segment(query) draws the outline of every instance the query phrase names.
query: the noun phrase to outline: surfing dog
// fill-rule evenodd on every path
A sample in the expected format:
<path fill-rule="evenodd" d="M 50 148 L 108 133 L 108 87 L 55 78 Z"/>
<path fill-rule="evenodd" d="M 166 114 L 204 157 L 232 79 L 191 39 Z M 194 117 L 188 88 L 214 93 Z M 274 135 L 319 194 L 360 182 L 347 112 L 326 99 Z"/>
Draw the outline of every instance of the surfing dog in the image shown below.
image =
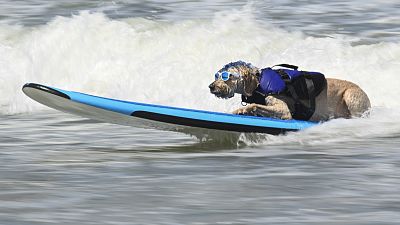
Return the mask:
<path fill-rule="evenodd" d="M 360 117 L 370 109 L 370 101 L 366 93 L 357 85 L 349 81 L 323 77 L 323 83 L 319 91 L 311 100 L 313 104 L 312 113 L 303 120 L 314 121 L 323 121 L 335 118 L 345 118 Z M 226 65 L 215 74 L 215 80 L 209 86 L 210 92 L 217 97 L 225 99 L 233 97 L 235 93 L 242 95 L 242 99 L 250 98 L 254 97 L 260 85 L 260 78 L 263 71 L 249 63 L 238 61 Z M 296 106 L 306 102 L 302 99 L 295 98 L 296 94 L 288 91 L 286 90 L 278 93 L 262 95 L 262 101 L 256 101 L 234 111 L 233 114 L 249 115 L 276 118 L 286 120 L 293 119 L 297 119 L 295 115 L 303 112 L 295 112 L 303 109 Z"/>

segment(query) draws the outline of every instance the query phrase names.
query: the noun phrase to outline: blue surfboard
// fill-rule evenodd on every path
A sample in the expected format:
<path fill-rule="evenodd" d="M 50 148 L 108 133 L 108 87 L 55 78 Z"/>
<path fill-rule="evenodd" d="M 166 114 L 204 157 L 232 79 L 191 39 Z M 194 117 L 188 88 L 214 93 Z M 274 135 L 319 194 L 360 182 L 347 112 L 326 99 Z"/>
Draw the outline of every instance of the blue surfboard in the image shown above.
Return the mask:
<path fill-rule="evenodd" d="M 71 91 L 64 90 L 39 84 L 31 83 L 26 83 L 22 89 L 25 94 L 34 100 L 49 107 L 65 112 L 100 121 L 143 128 L 149 128 L 190 133 L 188 130 L 199 129 L 211 130 L 221 132 L 252 133 L 264 133 L 276 135 L 291 131 L 297 131 L 319 124 L 313 122 L 294 120 L 283 120 L 270 118 L 240 115 L 181 108 L 125 101 L 107 98 Z"/>

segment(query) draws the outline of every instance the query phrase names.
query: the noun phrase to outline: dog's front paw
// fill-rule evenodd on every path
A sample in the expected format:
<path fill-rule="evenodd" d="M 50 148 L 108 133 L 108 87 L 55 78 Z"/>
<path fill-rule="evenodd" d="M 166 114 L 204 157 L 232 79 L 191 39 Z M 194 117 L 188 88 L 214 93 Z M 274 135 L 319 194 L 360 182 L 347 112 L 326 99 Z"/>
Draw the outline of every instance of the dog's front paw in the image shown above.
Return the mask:
<path fill-rule="evenodd" d="M 256 105 L 255 104 L 251 104 L 244 107 L 243 107 L 233 111 L 232 113 L 234 114 L 241 115 L 255 115 L 256 107 Z"/>
<path fill-rule="evenodd" d="M 243 115 L 245 111 L 245 108 L 240 108 L 235 110 L 231 113 L 234 114 L 239 115 Z"/>

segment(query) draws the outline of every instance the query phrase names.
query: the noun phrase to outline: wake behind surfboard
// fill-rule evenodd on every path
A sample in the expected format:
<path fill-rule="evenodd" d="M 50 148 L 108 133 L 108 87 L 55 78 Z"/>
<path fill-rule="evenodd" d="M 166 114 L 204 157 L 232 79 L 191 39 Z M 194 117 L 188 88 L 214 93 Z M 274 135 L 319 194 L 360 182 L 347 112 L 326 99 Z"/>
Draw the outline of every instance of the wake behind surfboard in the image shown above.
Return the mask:
<path fill-rule="evenodd" d="M 96 120 L 111 123 L 142 128 L 148 128 L 187 133 L 210 132 L 249 133 L 263 133 L 276 135 L 291 131 L 298 131 L 316 125 L 317 123 L 305 121 L 293 120 L 283 120 L 261 117 L 237 115 L 173 107 L 132 102 L 125 101 L 107 98 L 71 91 L 64 90 L 34 83 L 26 83 L 22 89 L 25 94 L 34 100 L 42 104 L 57 110 Z"/>

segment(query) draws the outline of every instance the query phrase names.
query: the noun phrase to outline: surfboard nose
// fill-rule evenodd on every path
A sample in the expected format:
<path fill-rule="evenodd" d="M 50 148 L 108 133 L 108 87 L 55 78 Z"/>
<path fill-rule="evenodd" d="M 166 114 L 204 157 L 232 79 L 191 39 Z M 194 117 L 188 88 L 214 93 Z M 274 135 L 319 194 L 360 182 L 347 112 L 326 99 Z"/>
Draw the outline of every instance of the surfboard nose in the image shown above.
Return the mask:
<path fill-rule="evenodd" d="M 27 83 L 22 87 L 22 91 L 28 96 L 32 98 L 30 94 L 30 90 L 38 90 L 42 91 L 59 96 L 60 97 L 67 98 L 65 99 L 70 99 L 70 97 L 66 94 L 55 89 L 44 85 L 33 83 Z"/>

